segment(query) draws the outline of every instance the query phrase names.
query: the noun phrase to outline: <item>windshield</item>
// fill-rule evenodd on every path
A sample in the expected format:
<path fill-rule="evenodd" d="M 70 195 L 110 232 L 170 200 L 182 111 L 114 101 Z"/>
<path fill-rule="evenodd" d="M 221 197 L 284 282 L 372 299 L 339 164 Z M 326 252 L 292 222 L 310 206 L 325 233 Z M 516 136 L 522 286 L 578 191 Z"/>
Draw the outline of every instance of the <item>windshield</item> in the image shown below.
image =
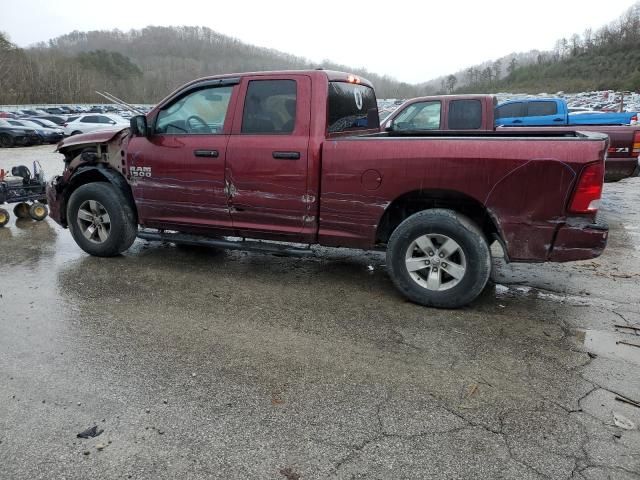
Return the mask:
<path fill-rule="evenodd" d="M 329 82 L 328 103 L 328 133 L 334 133 L 379 128 L 379 122 L 377 104 L 375 94 L 373 88 L 364 85 L 341 82 Z"/>

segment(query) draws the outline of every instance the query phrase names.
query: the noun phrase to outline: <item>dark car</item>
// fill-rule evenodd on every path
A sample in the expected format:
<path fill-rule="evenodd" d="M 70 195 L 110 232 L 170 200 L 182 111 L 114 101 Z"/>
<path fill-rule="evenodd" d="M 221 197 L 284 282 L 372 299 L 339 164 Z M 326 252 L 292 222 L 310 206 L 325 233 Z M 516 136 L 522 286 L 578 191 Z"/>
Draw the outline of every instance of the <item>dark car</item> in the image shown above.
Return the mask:
<path fill-rule="evenodd" d="M 57 115 L 37 115 L 35 118 L 48 120 L 60 126 L 67 122 L 67 118 L 63 116 Z"/>
<path fill-rule="evenodd" d="M 31 116 L 35 116 L 39 115 L 39 112 L 35 111 L 37 110 L 27 109 L 24 109 L 20 110 L 21 114 Z"/>
<path fill-rule="evenodd" d="M 64 138 L 64 131 L 60 128 L 44 127 L 37 123 L 29 120 L 23 119 L 18 120 L 8 119 L 8 123 L 17 127 L 22 127 L 35 130 L 40 137 L 41 141 L 40 143 L 57 143 Z"/>
<path fill-rule="evenodd" d="M 55 115 L 63 115 L 67 113 L 59 107 L 49 107 L 44 109 L 47 113 Z"/>
<path fill-rule="evenodd" d="M 29 146 L 40 142 L 40 137 L 34 130 L 30 129 L 16 127 L 7 123 L 6 119 L 0 119 L 0 147 L 8 148 L 14 146 Z"/>

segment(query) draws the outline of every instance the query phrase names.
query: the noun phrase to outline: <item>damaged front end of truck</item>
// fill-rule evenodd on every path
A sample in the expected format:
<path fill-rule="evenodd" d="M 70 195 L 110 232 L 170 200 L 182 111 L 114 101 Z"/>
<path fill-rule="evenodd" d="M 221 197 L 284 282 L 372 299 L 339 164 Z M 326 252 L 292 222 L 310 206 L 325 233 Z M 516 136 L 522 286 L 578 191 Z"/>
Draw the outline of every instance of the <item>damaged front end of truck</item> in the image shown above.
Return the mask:
<path fill-rule="evenodd" d="M 117 130 L 108 130 L 72 136 L 65 139 L 58 144 L 56 151 L 64 155 L 64 169 L 61 175 L 54 176 L 47 185 L 46 194 L 51 218 L 63 227 L 67 227 L 66 209 L 68 200 L 72 192 L 81 185 L 91 182 L 99 181 L 112 183 L 131 197 L 131 191 L 127 182 L 126 159 L 126 153 L 129 136 L 129 128 Z"/>

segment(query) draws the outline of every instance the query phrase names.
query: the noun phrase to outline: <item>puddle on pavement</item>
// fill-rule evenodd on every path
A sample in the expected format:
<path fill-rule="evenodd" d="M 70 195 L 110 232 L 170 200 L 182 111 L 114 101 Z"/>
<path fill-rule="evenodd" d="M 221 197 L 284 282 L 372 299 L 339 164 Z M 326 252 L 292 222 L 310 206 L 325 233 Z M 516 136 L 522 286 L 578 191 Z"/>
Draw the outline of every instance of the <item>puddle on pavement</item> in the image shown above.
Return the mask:
<path fill-rule="evenodd" d="M 635 334 L 606 332 L 597 330 L 577 330 L 576 335 L 577 341 L 583 344 L 587 351 L 603 357 L 621 359 L 640 365 L 640 336 Z"/>
<path fill-rule="evenodd" d="M 512 297 L 510 298 L 525 297 L 547 300 L 562 303 L 566 303 L 579 306 L 592 306 L 601 303 L 587 297 L 577 295 L 557 293 L 542 290 L 537 288 L 524 285 L 517 285 L 509 286 L 497 283 L 495 286 L 495 294 L 497 298 L 503 298 Z"/>

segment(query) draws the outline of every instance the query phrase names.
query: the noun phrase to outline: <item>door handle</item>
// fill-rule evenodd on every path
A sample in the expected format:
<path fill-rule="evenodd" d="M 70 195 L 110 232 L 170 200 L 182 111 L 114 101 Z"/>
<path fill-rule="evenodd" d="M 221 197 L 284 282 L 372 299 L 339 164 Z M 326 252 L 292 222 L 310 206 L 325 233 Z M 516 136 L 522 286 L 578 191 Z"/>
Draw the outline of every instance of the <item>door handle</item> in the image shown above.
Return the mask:
<path fill-rule="evenodd" d="M 220 153 L 216 150 L 194 150 L 194 156 L 198 157 L 217 158 L 218 158 L 219 154 Z"/>
<path fill-rule="evenodd" d="M 272 154 L 273 158 L 275 159 L 292 160 L 296 160 L 300 159 L 300 152 L 290 151 L 274 151 Z"/>
<path fill-rule="evenodd" d="M 564 120 L 561 118 L 556 118 L 552 120 L 555 122 L 561 122 Z"/>

